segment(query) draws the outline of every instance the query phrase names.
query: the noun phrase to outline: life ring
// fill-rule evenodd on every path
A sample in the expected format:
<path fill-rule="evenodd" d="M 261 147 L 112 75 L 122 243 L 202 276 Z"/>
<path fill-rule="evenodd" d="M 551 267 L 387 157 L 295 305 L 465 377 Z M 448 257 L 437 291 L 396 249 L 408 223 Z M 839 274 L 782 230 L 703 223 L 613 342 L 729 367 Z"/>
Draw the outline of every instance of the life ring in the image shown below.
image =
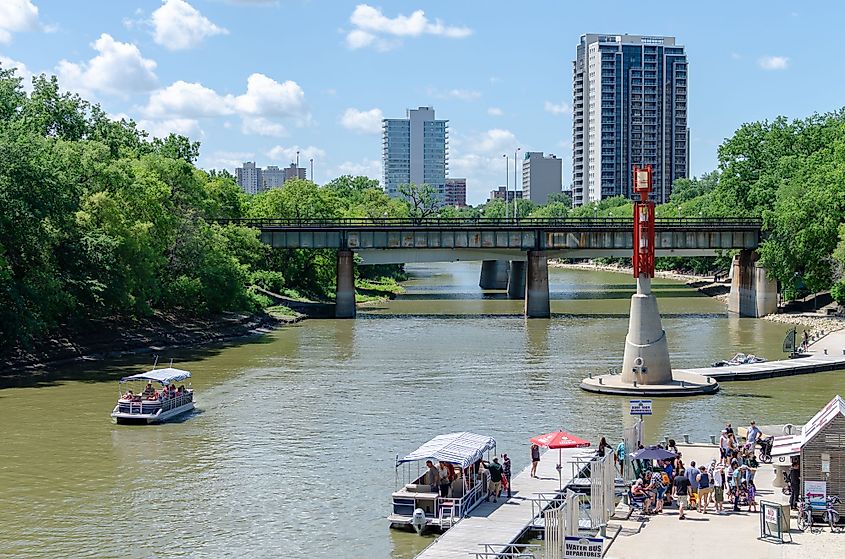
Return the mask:
<path fill-rule="evenodd" d="M 784 435 L 792 435 L 794 430 L 794 425 L 792 424 L 788 424 L 784 425 L 782 430 Z"/>
<path fill-rule="evenodd" d="M 638 356 L 638 357 L 635 358 L 634 362 L 634 366 L 638 367 L 642 367 L 644 362 L 642 358 Z"/>

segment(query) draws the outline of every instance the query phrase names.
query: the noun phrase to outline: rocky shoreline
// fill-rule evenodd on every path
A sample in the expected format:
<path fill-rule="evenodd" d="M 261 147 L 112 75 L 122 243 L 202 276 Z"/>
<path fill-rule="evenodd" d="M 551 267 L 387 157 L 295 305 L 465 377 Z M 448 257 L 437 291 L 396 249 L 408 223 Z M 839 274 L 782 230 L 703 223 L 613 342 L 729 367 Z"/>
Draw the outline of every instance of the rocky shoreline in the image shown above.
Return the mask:
<path fill-rule="evenodd" d="M 287 316 L 262 312 L 251 314 L 226 313 L 210 317 L 198 317 L 180 313 L 167 313 L 157 312 L 151 316 L 138 319 L 118 318 L 99 319 L 74 324 L 64 325 L 52 335 L 28 348 L 20 347 L 3 350 L 0 354 L 0 379 L 10 380 L 21 375 L 29 375 L 88 359 L 109 359 L 132 354 L 156 352 L 175 348 L 198 347 L 267 333 L 281 325 L 298 322 L 302 316 Z"/>

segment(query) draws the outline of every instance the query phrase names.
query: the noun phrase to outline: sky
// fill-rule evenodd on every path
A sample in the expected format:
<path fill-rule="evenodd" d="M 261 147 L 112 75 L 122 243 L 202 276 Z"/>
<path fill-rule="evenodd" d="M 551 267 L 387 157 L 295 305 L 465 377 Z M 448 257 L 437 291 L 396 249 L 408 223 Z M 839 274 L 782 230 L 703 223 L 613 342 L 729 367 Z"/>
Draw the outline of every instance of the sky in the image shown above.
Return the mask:
<path fill-rule="evenodd" d="M 381 179 L 381 118 L 402 118 L 409 107 L 434 106 L 438 118 L 450 120 L 449 175 L 467 178 L 468 203 L 482 203 L 492 188 L 505 183 L 505 153 L 510 154 L 509 181 L 513 181 L 513 152 L 518 148 L 555 154 L 562 158 L 564 188 L 571 183 L 572 62 L 581 33 L 669 35 L 686 47 L 689 64 L 689 115 L 692 175 L 715 169 L 719 144 L 745 122 L 784 116 L 795 119 L 845 106 L 840 22 L 845 18 L 845 2 L 731 1 L 687 2 L 625 1 L 579 2 L 549 1 L 375 1 L 369 3 L 315 0 L 0 0 L 0 65 L 15 66 L 24 78 L 41 72 L 59 76 L 61 86 L 101 105 L 110 116 L 132 118 L 154 136 L 181 133 L 201 142 L 200 167 L 234 170 L 242 161 L 256 161 L 260 166 L 289 164 L 299 150 L 302 167 L 314 159 L 314 179 L 320 184 L 342 174 L 361 174 Z"/>

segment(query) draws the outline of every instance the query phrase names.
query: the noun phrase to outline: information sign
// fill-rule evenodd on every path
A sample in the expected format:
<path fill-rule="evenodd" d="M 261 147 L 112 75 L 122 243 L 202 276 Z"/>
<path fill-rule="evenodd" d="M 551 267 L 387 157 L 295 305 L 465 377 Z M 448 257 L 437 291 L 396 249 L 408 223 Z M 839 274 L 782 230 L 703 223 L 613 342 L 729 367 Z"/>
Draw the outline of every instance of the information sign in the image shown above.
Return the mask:
<path fill-rule="evenodd" d="M 641 416 L 646 415 L 652 415 L 652 400 L 630 400 L 630 415 L 637 415 Z"/>
<path fill-rule="evenodd" d="M 601 559 L 603 551 L 603 538 L 590 538 L 575 536 L 565 536 L 563 559 L 585 559 L 592 558 Z"/>
<path fill-rule="evenodd" d="M 804 480 L 804 494 L 807 498 L 810 506 L 815 509 L 824 509 L 826 506 L 826 482 L 822 481 Z"/>
<path fill-rule="evenodd" d="M 783 516 L 784 512 L 784 505 L 769 501 L 761 500 L 760 505 L 761 514 L 760 521 L 760 539 L 764 539 L 775 540 L 784 544 L 786 534 L 791 539 L 791 534 L 789 534 L 789 515 Z"/>

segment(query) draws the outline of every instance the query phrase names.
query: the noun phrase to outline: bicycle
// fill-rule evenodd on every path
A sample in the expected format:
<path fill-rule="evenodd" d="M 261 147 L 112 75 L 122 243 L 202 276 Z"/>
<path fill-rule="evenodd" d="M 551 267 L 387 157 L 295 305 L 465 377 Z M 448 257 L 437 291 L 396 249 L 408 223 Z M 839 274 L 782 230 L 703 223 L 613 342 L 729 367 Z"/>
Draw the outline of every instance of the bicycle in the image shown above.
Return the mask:
<path fill-rule="evenodd" d="M 828 523 L 832 533 L 834 530 L 836 525 L 839 521 L 840 516 L 838 512 L 833 506 L 841 503 L 840 498 L 835 495 L 826 496 L 825 503 L 825 509 L 822 517 L 824 521 Z"/>
<path fill-rule="evenodd" d="M 806 498 L 802 497 L 798 499 L 798 506 L 797 521 L 798 527 L 801 531 L 805 531 L 808 527 L 811 528 L 813 524 L 812 509 L 809 502 Z"/>

